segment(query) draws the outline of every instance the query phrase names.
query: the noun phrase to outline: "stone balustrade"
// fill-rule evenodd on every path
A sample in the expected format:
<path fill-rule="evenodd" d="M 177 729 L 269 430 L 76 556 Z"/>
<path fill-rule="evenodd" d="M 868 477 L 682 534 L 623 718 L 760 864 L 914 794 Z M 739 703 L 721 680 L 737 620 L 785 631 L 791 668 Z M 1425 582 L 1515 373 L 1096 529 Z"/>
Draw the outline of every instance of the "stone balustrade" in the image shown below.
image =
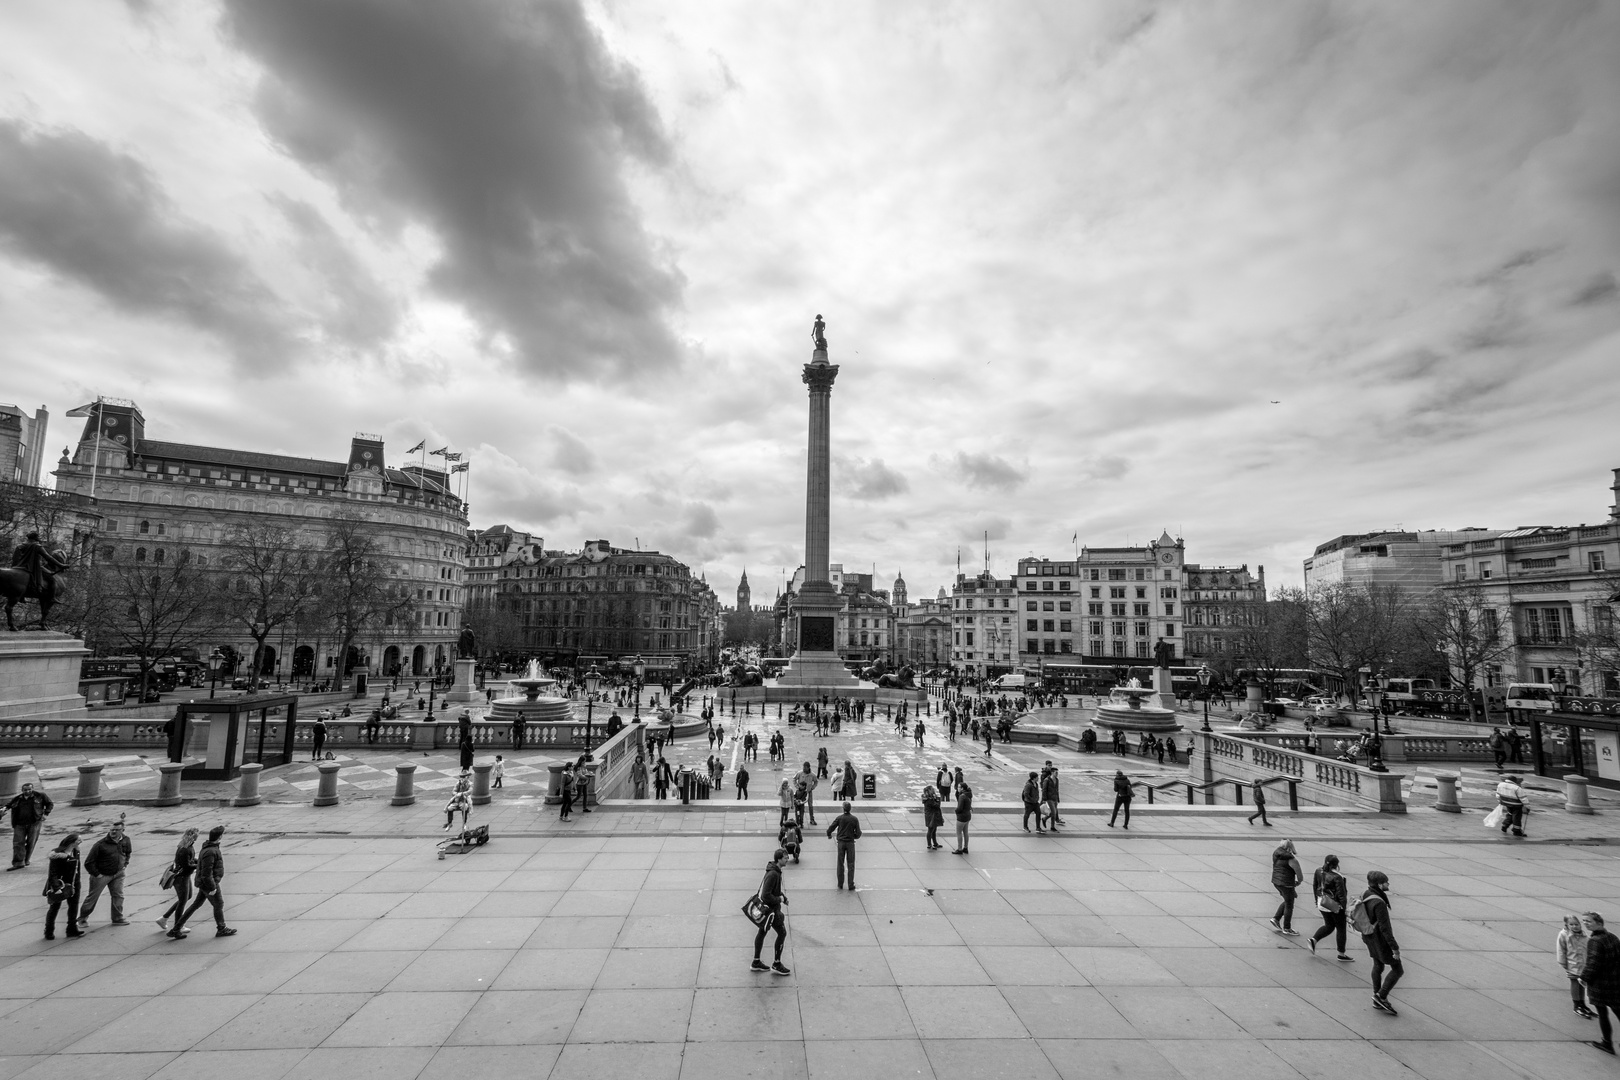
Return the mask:
<path fill-rule="evenodd" d="M 163 721 L 146 718 L 125 719 L 101 717 L 89 720 L 30 722 L 0 722 L 0 748 L 53 749 L 162 749 L 167 743 Z M 437 719 L 432 725 L 410 721 L 383 722 L 377 730 L 375 745 L 452 749 L 459 745 L 459 725 Z M 584 748 L 587 726 L 582 720 L 565 724 L 529 723 L 526 728 L 525 747 Z M 373 743 L 362 715 L 327 721 L 326 748 L 362 748 Z M 481 721 L 471 724 L 475 746 L 495 748 L 511 746 L 511 723 L 504 721 Z M 258 746 L 262 725 L 264 746 L 282 746 L 282 722 L 273 721 L 266 725 L 252 719 L 246 724 L 245 745 Z M 311 747 L 313 719 L 301 718 L 296 725 L 294 746 Z M 705 730 L 703 720 L 683 721 L 677 725 L 677 734 L 686 735 Z M 593 739 L 602 740 L 606 731 L 605 720 L 593 724 Z"/>
<path fill-rule="evenodd" d="M 1436 761 L 1494 761 L 1488 730 L 1481 734 L 1459 735 L 1425 734 L 1399 734 L 1383 736 L 1383 759 L 1386 763 Z M 1261 732 L 1227 729 L 1219 733 L 1223 735 L 1305 754 L 1305 734 L 1301 732 Z M 1321 750 L 1321 758 L 1335 758 L 1338 752 L 1335 743 L 1341 739 L 1351 744 L 1360 736 L 1350 737 L 1342 733 L 1318 731 L 1317 735 Z"/>
<path fill-rule="evenodd" d="M 1356 807 L 1390 813 L 1403 813 L 1407 809 L 1401 793 L 1404 774 L 1396 772 L 1375 772 L 1369 768 L 1315 755 L 1268 740 L 1255 739 L 1255 733 L 1225 733 L 1194 731 L 1190 769 L 1196 782 L 1232 781 L 1245 782 L 1282 775 L 1296 780 L 1300 805 Z"/>

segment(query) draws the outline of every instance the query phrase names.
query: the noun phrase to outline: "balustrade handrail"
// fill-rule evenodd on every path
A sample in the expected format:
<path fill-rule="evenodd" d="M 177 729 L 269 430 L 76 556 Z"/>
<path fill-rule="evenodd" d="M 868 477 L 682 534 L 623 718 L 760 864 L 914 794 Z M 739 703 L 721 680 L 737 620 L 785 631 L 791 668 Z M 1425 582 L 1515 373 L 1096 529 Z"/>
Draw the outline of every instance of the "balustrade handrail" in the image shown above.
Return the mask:
<path fill-rule="evenodd" d="M 1149 805 L 1155 804 L 1155 791 L 1166 791 L 1179 785 L 1185 785 L 1188 804 L 1192 804 L 1194 792 L 1211 792 L 1226 784 L 1234 785 L 1235 792 L 1235 805 L 1242 805 L 1241 793 L 1246 788 L 1253 786 L 1254 782 L 1229 778 L 1225 778 L 1197 785 L 1190 780 L 1174 779 L 1156 785 L 1145 781 L 1133 781 L 1129 784 L 1133 789 L 1140 788 L 1147 793 Z M 1260 787 L 1288 784 L 1290 810 L 1298 811 L 1298 788 L 1301 778 L 1282 775 L 1278 775 L 1258 780 Z"/>

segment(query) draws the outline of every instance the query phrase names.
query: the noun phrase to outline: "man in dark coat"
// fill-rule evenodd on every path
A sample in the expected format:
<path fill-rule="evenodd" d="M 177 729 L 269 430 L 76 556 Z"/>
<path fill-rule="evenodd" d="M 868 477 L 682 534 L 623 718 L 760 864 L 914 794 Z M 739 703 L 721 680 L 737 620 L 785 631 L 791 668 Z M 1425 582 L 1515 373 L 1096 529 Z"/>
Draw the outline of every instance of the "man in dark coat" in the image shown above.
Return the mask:
<path fill-rule="evenodd" d="M 839 889 L 844 888 L 846 863 L 848 868 L 848 886 L 851 891 L 855 891 L 855 843 L 862 834 L 860 823 L 852 811 L 852 803 L 846 800 L 843 805 L 843 813 L 833 820 L 826 831 L 829 837 L 836 836 L 837 854 L 836 880 Z"/>
<path fill-rule="evenodd" d="M 0 809 L 0 814 L 10 812 L 13 831 L 12 860 L 9 870 L 18 870 L 29 864 L 44 820 L 54 809 L 54 803 L 45 792 L 35 790 L 32 781 L 21 784 L 21 791 Z"/>
<path fill-rule="evenodd" d="M 1368 888 L 1360 901 L 1366 917 L 1372 924 L 1372 933 L 1362 933 L 1363 940 L 1373 961 L 1372 978 L 1374 1008 L 1395 1016 L 1396 1011 L 1388 1000 L 1388 995 L 1404 972 L 1398 944 L 1393 934 L 1388 896 L 1388 875 L 1381 871 L 1373 870 L 1367 873 Z"/>
<path fill-rule="evenodd" d="M 774 857 L 767 864 L 765 875 L 759 890 L 759 899 L 767 915 L 759 925 L 756 935 L 751 970 L 758 972 L 768 971 L 780 975 L 790 975 L 790 970 L 781 962 L 787 931 L 782 907 L 788 903 L 781 887 L 781 870 Z M 767 968 L 761 958 L 764 943 L 767 932 L 774 929 L 776 936 L 774 947 L 774 963 Z"/>
<path fill-rule="evenodd" d="M 1615 1053 L 1610 1015 L 1610 1009 L 1620 1011 L 1620 939 L 1606 930 L 1602 916 L 1595 912 L 1588 912 L 1581 917 L 1589 935 L 1585 964 L 1580 978 L 1585 986 L 1589 1003 L 1596 1011 L 1600 1024 L 1601 1040 L 1589 1044 L 1611 1055 Z"/>
<path fill-rule="evenodd" d="M 220 844 L 225 828 L 222 824 L 211 829 L 207 840 L 199 852 L 195 880 L 197 895 L 176 924 L 172 935 L 181 932 L 186 921 L 206 902 L 212 904 L 216 927 L 216 937 L 234 936 L 238 931 L 227 926 L 224 916 L 221 882 L 225 872 Z"/>
<path fill-rule="evenodd" d="M 79 928 L 84 930 L 104 888 L 110 894 L 113 926 L 128 924 L 123 914 L 124 896 L 123 887 L 126 868 L 132 855 L 132 846 L 125 833 L 124 823 L 121 819 L 111 826 L 107 835 L 94 844 L 84 861 L 84 868 L 91 876 L 88 892 L 79 912 Z"/>

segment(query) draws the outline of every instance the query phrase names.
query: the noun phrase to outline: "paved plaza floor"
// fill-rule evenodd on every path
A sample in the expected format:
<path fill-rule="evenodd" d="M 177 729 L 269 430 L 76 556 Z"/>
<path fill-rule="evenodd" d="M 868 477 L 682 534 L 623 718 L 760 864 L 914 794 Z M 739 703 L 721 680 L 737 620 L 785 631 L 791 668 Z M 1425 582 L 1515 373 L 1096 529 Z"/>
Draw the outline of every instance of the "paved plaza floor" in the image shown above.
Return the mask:
<path fill-rule="evenodd" d="M 859 892 L 835 891 L 829 842 L 813 837 L 804 864 L 787 868 L 791 977 L 750 973 L 752 928 L 739 913 L 774 845 L 770 812 L 599 811 L 563 826 L 527 795 L 479 812 L 494 832 L 489 846 L 439 860 L 434 805 L 390 809 L 382 799 L 332 806 L 127 808 L 136 851 L 128 886 L 128 926 L 112 927 L 104 898 L 84 939 L 42 941 L 42 855 L 27 871 L 0 875 L 0 1080 L 58 1078 L 423 1078 L 512 1075 L 554 1078 L 920 1077 L 1375 1078 L 1612 1077 L 1620 1065 L 1583 1044 L 1596 1026 L 1573 1015 L 1552 948 L 1563 913 L 1614 907 L 1620 876 L 1609 816 L 1538 815 L 1528 843 L 1481 830 L 1478 815 L 1283 816 L 1267 831 L 1229 815 L 1137 817 L 1132 834 L 1110 831 L 1095 810 L 1075 809 L 1069 836 L 1027 837 L 1011 815 L 981 815 L 969 856 L 925 852 L 913 813 L 867 807 L 858 858 Z M 1272 845 L 1293 834 L 1307 869 L 1335 851 L 1354 880 L 1375 866 L 1391 874 L 1394 922 L 1407 966 L 1392 1018 L 1371 1008 L 1366 951 L 1353 940 L 1354 964 L 1341 964 L 1267 928 L 1277 898 L 1267 884 Z M 186 942 L 170 942 L 152 922 L 165 902 L 156 885 L 179 827 L 226 823 L 227 909 L 238 936 L 215 939 L 204 917 Z M 100 831 L 115 809 L 61 807 L 50 826 Z M 1298 926 L 1315 922 L 1302 902 Z"/>

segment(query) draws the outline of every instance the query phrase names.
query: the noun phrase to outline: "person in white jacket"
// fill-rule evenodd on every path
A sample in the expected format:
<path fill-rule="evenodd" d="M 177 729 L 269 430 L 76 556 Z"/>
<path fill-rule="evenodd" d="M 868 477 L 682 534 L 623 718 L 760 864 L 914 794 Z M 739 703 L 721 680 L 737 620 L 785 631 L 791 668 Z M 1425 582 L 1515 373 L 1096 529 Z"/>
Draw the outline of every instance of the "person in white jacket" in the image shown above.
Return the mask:
<path fill-rule="evenodd" d="M 1504 815 L 1500 828 L 1505 833 L 1511 825 L 1514 836 L 1522 837 L 1526 835 L 1523 828 L 1526 807 L 1524 790 L 1519 786 L 1517 774 L 1509 774 L 1497 785 L 1496 792 L 1498 800 L 1504 811 Z"/>

